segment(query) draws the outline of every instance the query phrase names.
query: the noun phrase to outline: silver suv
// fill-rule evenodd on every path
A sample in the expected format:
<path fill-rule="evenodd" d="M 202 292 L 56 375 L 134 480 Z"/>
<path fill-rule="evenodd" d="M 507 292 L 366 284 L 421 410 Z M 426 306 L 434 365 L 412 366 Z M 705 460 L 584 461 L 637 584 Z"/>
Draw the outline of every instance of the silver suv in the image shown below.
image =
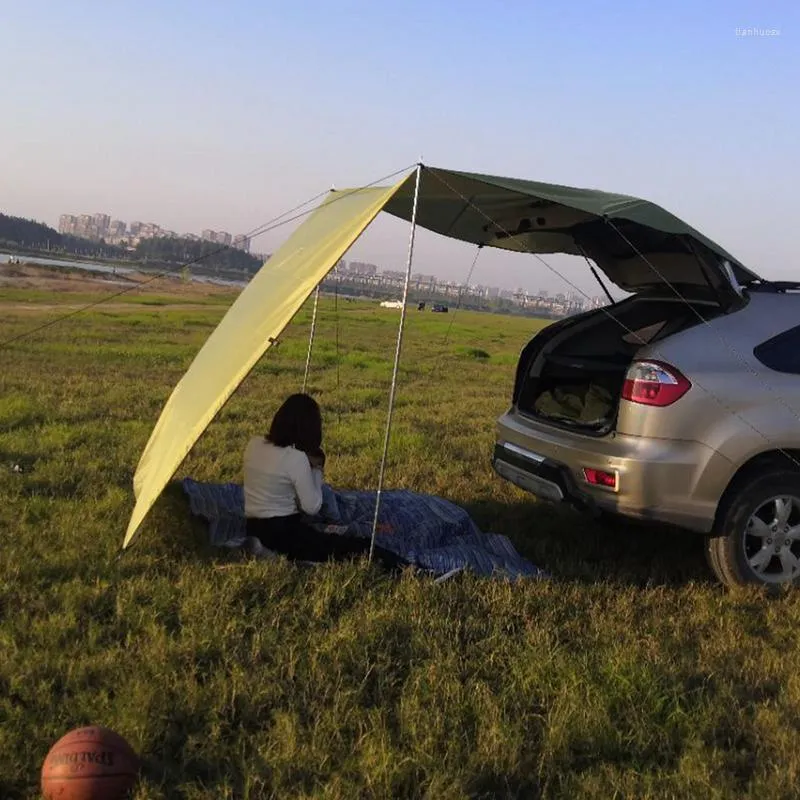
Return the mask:
<path fill-rule="evenodd" d="M 524 348 L 518 366 L 511 409 L 499 419 L 493 464 L 500 475 L 536 495 L 598 513 L 609 512 L 682 526 L 708 535 L 708 558 L 713 569 L 724 583 L 786 583 L 800 580 L 800 417 L 800 284 L 777 284 L 763 280 L 724 249 L 663 208 L 637 197 L 519 179 L 424 167 L 405 181 L 384 210 L 441 234 L 473 244 L 533 255 L 541 265 L 560 275 L 540 254 L 581 256 L 602 285 L 601 273 L 630 296 L 621 302 L 548 326 Z"/>
<path fill-rule="evenodd" d="M 659 283 L 627 287 L 633 294 L 619 303 L 554 323 L 541 331 L 525 346 L 518 363 L 511 408 L 498 419 L 493 463 L 497 474 L 539 497 L 598 514 L 607 512 L 680 526 L 707 535 L 707 560 L 718 578 L 726 584 L 799 582 L 800 576 L 800 361 L 800 284 L 775 284 L 744 274 L 742 284 L 723 261 L 706 287 Z"/>

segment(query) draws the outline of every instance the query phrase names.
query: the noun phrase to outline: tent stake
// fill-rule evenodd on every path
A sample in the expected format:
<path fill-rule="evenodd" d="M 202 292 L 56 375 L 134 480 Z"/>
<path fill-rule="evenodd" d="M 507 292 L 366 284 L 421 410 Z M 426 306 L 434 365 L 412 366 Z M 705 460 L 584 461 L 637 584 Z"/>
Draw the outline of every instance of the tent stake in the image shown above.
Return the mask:
<path fill-rule="evenodd" d="M 403 294 L 401 314 L 398 330 L 389 400 L 384 442 L 379 475 L 369 554 L 369 561 L 372 561 L 378 524 L 380 504 L 387 456 L 390 438 L 400 356 L 406 315 L 408 292 L 411 274 L 415 236 L 417 211 L 422 168 L 421 161 L 417 166 L 408 251 L 407 263 Z"/>
<path fill-rule="evenodd" d="M 310 369 L 311 356 L 315 332 L 317 315 L 318 303 L 320 291 L 320 285 L 318 284 L 315 291 L 313 308 L 311 325 L 308 348 L 302 388 L 302 392 L 305 393 Z"/>

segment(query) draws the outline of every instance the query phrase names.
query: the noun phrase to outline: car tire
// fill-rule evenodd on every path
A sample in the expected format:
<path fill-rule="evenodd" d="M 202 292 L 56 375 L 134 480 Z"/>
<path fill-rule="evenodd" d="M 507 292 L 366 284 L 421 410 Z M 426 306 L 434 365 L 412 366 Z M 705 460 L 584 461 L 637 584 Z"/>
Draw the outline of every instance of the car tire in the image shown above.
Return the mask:
<path fill-rule="evenodd" d="M 800 472 L 781 470 L 747 478 L 730 487 L 720 506 L 714 532 L 706 541 L 706 556 L 710 567 L 718 579 L 727 586 L 758 584 L 776 588 L 782 585 L 800 585 Z"/>

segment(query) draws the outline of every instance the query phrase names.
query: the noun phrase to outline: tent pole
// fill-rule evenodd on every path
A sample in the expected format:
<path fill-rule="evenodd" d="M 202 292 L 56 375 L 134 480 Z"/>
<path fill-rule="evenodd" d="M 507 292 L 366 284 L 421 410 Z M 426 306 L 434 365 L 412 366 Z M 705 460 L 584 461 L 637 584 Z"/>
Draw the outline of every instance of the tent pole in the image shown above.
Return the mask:
<path fill-rule="evenodd" d="M 391 431 L 398 372 L 407 306 L 408 292 L 411 274 L 416 226 L 416 222 L 422 167 L 422 162 L 417 164 L 407 260 L 406 272 L 403 293 L 401 315 L 398 329 L 385 433 L 383 449 L 379 474 L 369 554 L 369 561 L 372 561 L 377 530 L 382 490 Z"/>
<path fill-rule="evenodd" d="M 302 392 L 305 393 L 309 374 L 312 350 L 315 333 L 317 315 L 318 303 L 320 291 L 320 285 L 318 284 L 315 291 L 313 308 L 311 325 L 308 348 L 302 388 Z"/>

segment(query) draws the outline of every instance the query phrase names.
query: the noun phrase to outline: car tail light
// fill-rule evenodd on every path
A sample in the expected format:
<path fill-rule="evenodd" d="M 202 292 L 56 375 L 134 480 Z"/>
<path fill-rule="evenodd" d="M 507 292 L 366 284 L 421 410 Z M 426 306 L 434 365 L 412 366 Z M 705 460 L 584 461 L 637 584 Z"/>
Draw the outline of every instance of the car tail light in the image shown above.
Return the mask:
<path fill-rule="evenodd" d="M 656 361 L 637 361 L 632 363 L 627 372 L 623 386 L 622 395 L 624 399 L 634 403 L 659 407 L 665 407 L 675 402 L 683 396 L 691 387 L 691 382 L 672 366 Z"/>
<path fill-rule="evenodd" d="M 584 478 L 588 484 L 605 487 L 616 491 L 618 487 L 618 472 L 609 472 L 586 467 L 583 470 Z"/>

